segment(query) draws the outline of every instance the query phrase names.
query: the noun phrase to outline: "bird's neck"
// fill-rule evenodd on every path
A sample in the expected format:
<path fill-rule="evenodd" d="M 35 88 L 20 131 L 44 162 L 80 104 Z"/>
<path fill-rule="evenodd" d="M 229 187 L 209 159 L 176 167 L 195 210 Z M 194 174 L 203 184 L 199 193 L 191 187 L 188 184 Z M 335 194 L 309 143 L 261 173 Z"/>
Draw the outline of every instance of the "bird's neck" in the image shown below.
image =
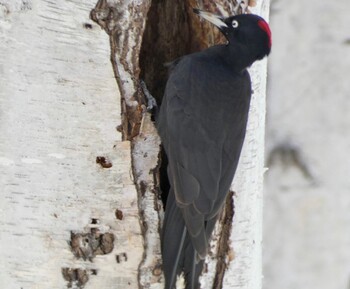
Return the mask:
<path fill-rule="evenodd" d="M 223 47 L 224 53 L 222 54 L 224 58 L 225 62 L 227 62 L 235 71 L 239 72 L 244 70 L 250 66 L 252 65 L 252 64 L 255 60 L 252 56 L 249 48 L 244 46 L 237 43 L 238 44 L 228 44 Z"/>

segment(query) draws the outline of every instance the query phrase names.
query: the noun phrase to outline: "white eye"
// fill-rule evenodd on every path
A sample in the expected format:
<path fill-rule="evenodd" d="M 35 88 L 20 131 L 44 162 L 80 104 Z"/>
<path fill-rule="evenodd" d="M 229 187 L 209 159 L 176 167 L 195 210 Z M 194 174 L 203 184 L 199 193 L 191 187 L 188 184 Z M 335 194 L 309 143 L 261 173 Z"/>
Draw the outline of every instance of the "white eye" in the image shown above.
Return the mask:
<path fill-rule="evenodd" d="M 232 26 L 233 28 L 237 28 L 239 25 L 238 21 L 237 20 L 233 20 L 232 22 Z"/>

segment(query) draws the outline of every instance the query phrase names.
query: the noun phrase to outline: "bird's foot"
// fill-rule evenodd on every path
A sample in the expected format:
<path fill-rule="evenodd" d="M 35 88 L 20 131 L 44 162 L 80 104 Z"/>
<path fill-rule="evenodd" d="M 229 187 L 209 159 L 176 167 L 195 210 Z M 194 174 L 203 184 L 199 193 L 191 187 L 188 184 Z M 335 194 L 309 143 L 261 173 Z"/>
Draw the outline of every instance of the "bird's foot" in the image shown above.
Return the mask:
<path fill-rule="evenodd" d="M 140 85 L 144 94 L 147 99 L 147 111 L 151 111 L 153 109 L 158 107 L 156 100 L 151 94 L 148 89 L 145 82 L 142 80 L 140 80 Z"/>

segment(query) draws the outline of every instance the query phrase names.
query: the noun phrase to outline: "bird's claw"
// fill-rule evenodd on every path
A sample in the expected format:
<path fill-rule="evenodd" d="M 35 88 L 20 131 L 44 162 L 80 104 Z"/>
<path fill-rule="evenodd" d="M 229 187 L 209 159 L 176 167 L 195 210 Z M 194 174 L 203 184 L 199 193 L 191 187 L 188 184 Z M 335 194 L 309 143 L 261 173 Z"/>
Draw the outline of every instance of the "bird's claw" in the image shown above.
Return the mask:
<path fill-rule="evenodd" d="M 156 100 L 151 94 L 147 88 L 146 83 L 142 80 L 140 80 L 140 85 L 142 90 L 144 94 L 147 99 L 147 111 L 151 111 L 153 108 L 157 108 L 158 106 Z"/>

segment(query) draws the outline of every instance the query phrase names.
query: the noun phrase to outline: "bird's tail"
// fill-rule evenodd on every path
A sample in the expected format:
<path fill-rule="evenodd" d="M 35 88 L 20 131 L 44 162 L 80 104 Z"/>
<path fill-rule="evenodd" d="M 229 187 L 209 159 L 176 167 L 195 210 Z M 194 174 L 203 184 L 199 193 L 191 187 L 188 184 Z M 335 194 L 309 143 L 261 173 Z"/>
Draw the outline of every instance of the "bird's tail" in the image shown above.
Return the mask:
<path fill-rule="evenodd" d="M 166 206 L 161 242 L 163 262 L 163 270 L 165 277 L 165 289 L 175 289 L 176 278 L 183 270 L 186 283 L 186 289 L 199 289 L 199 283 L 198 279 L 203 267 L 203 260 L 197 263 L 196 258 L 196 254 L 191 242 L 190 237 L 187 232 L 180 208 L 177 205 L 175 199 L 174 192 L 170 189 Z"/>

